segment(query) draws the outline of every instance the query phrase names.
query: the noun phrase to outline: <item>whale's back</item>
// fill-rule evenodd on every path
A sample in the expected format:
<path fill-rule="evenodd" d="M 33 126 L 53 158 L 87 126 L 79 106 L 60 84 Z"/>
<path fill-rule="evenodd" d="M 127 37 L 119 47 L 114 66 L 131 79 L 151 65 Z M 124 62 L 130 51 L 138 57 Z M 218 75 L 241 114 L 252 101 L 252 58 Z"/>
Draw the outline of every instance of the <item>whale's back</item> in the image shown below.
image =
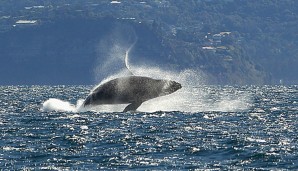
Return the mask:
<path fill-rule="evenodd" d="M 176 91 L 181 88 L 182 88 L 181 84 L 174 81 L 166 80 L 160 80 L 154 79 L 147 77 L 131 76 L 129 77 L 123 77 L 114 79 L 107 82 L 94 89 L 88 96 L 84 102 L 84 106 L 90 105 L 111 104 L 129 104 L 124 110 L 123 112 L 130 111 L 135 111 L 143 102 L 153 98 L 170 94 Z"/>
<path fill-rule="evenodd" d="M 93 91 L 87 98 L 84 103 L 85 106 L 90 104 L 94 105 L 99 104 L 125 104 L 137 102 L 143 102 L 150 99 L 160 96 L 163 90 L 165 83 L 163 80 L 158 80 L 147 77 L 132 76 L 128 77 L 123 77 L 114 79 L 107 82 L 99 86 L 95 89 Z"/>

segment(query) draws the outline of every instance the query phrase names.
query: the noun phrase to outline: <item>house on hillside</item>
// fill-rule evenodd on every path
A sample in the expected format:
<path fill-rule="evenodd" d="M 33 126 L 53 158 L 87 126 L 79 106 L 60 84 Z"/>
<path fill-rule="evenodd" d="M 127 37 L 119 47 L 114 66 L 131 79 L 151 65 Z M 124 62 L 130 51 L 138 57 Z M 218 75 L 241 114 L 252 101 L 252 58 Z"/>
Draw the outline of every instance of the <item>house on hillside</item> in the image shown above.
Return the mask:
<path fill-rule="evenodd" d="M 20 27 L 33 26 L 38 24 L 38 20 L 19 20 L 17 21 L 16 21 L 14 25 L 12 26 L 14 27 L 18 27 L 16 26 Z"/>

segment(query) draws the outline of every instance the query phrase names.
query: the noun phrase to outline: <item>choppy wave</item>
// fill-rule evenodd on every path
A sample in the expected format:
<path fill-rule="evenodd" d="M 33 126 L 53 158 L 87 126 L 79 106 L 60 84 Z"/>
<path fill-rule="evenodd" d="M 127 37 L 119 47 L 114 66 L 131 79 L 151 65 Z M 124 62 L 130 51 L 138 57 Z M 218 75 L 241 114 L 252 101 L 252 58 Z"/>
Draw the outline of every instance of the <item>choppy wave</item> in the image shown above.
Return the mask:
<path fill-rule="evenodd" d="M 120 112 L 77 112 L 72 110 L 77 110 L 73 104 L 87 95 L 91 87 L 87 86 L 1 86 L 0 91 L 0 134 L 1 138 L 0 145 L 0 168 L 10 170 L 90 170 L 99 169 L 106 170 L 110 169 L 121 170 L 133 169 L 138 170 L 224 170 L 278 170 L 287 169 L 296 170 L 298 166 L 298 145 L 297 141 L 298 121 L 298 86 L 250 86 L 238 87 L 202 86 L 194 88 L 192 93 L 196 95 L 206 92 L 202 97 L 201 106 L 196 108 L 205 110 L 194 112 L 170 111 L 124 113 Z M 64 100 L 63 105 L 69 106 L 69 111 L 40 110 L 44 101 L 54 97 Z M 249 103 L 241 104 L 241 94 L 248 94 Z M 185 102 L 185 106 L 194 104 Z M 234 109 L 235 102 L 238 107 Z M 60 102 L 52 99 L 55 103 Z M 225 110 L 221 111 L 223 105 Z"/>

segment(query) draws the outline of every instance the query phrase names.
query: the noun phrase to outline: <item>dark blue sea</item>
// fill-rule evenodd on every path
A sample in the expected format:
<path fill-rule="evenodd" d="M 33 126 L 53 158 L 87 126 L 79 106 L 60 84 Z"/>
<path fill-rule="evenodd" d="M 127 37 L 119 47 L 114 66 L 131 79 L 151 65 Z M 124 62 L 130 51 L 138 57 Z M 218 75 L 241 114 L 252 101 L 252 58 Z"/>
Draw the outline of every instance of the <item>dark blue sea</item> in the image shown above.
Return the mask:
<path fill-rule="evenodd" d="M 108 170 L 206 170 L 263 170 L 298 169 L 298 86 L 206 86 L 188 87 L 168 96 L 158 99 L 153 99 L 145 103 L 135 112 L 122 113 L 123 106 L 117 106 L 100 107 L 88 111 L 79 109 L 80 99 L 84 99 L 90 91 L 91 86 L 0 86 L 0 169 L 7 170 L 93 170 L 97 169 Z"/>

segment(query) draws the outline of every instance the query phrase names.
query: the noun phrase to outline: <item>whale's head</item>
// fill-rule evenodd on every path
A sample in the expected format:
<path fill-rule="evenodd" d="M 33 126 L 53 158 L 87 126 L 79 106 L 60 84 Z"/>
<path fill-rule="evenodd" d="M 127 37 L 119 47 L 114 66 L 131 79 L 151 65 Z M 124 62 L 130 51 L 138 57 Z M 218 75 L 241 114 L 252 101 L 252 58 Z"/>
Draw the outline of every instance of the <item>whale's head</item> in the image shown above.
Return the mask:
<path fill-rule="evenodd" d="M 92 104 L 93 100 L 93 94 L 89 94 L 91 95 L 87 95 L 89 96 L 84 100 L 83 105 L 85 107 Z"/>
<path fill-rule="evenodd" d="M 172 93 L 182 88 L 182 85 L 179 83 L 175 81 L 168 80 L 164 82 L 166 83 L 165 84 L 163 90 L 162 95 L 167 95 Z"/>

